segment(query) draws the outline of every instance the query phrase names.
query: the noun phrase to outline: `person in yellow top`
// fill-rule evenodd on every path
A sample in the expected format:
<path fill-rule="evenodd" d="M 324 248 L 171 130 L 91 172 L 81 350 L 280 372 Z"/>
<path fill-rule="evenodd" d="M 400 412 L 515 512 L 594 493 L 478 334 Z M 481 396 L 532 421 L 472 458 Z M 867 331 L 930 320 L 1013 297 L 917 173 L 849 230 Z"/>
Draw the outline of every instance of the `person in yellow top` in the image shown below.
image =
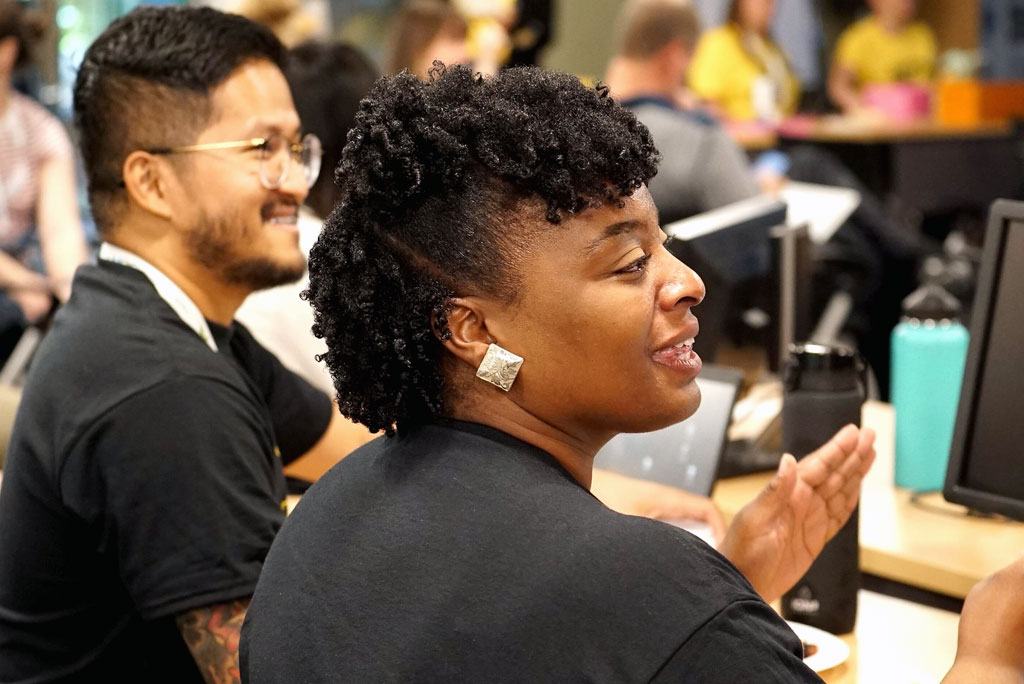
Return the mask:
<path fill-rule="evenodd" d="M 718 108 L 729 119 L 775 121 L 795 111 L 800 96 L 800 85 L 789 64 L 784 52 L 770 37 L 769 32 L 775 10 L 775 0 L 733 0 L 725 25 L 707 32 L 699 40 L 689 72 L 689 86 L 696 94 Z"/>
<path fill-rule="evenodd" d="M 916 0 L 867 0 L 872 13 L 843 31 L 838 41 L 828 83 L 829 94 L 834 103 L 846 112 L 861 108 L 861 93 L 864 86 L 908 82 L 927 83 L 934 73 L 937 51 L 937 44 L 932 30 L 923 22 L 915 20 Z"/>

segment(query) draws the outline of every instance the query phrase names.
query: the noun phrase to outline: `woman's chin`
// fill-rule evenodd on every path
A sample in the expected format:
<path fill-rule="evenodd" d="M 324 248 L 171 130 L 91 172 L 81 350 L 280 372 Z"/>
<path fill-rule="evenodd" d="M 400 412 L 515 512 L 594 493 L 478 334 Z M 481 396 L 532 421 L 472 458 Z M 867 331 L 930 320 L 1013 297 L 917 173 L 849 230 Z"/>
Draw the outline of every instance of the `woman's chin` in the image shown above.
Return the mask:
<path fill-rule="evenodd" d="M 692 416 L 700 406 L 701 398 L 700 390 L 696 382 L 691 382 L 674 392 L 672 397 L 662 398 L 653 403 L 654 407 L 631 416 L 631 420 L 623 421 L 625 427 L 617 432 L 627 432 L 631 433 L 650 432 L 661 429 L 680 422 Z"/>

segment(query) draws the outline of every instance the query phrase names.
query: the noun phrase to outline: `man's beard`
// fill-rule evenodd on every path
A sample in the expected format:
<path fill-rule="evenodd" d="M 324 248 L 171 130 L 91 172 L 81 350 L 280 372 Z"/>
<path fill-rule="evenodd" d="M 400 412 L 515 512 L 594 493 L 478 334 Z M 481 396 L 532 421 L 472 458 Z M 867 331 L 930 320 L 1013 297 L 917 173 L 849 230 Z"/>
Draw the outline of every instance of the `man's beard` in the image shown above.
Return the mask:
<path fill-rule="evenodd" d="M 269 257 L 246 257 L 238 254 L 238 247 L 253 241 L 252 232 L 240 215 L 213 217 L 202 211 L 197 227 L 188 233 L 187 245 L 193 258 L 199 263 L 218 275 L 225 284 L 242 286 L 254 291 L 294 282 L 300 279 L 306 270 L 306 262 L 300 251 L 296 248 L 296 260 L 289 262 L 276 261 Z"/>

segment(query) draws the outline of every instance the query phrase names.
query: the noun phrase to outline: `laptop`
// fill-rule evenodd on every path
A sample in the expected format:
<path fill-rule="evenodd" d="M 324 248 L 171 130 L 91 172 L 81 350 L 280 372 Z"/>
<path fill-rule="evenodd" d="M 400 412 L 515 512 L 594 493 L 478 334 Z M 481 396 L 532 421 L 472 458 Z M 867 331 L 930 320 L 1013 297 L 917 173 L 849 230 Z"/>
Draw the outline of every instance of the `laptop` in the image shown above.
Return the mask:
<path fill-rule="evenodd" d="M 714 486 L 725 447 L 734 404 L 743 378 L 742 371 L 706 363 L 696 381 L 702 394 L 700 407 L 690 418 L 657 431 L 646 433 L 625 433 L 617 435 L 600 450 L 595 459 L 595 467 L 676 487 L 701 496 L 710 496 Z"/>

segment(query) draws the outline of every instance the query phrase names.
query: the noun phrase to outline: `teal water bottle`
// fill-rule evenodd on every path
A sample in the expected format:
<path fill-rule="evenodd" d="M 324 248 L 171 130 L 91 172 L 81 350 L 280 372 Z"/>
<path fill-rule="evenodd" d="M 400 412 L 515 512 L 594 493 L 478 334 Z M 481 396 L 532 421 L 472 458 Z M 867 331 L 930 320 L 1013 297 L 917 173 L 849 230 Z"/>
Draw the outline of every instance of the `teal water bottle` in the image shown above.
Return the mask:
<path fill-rule="evenodd" d="M 906 298 L 903 303 L 903 317 L 892 333 L 891 398 L 895 413 L 895 485 L 919 491 L 940 490 L 943 486 L 954 426 L 968 345 L 968 331 L 959 321 L 960 303 L 937 283 L 927 283 Z"/>

